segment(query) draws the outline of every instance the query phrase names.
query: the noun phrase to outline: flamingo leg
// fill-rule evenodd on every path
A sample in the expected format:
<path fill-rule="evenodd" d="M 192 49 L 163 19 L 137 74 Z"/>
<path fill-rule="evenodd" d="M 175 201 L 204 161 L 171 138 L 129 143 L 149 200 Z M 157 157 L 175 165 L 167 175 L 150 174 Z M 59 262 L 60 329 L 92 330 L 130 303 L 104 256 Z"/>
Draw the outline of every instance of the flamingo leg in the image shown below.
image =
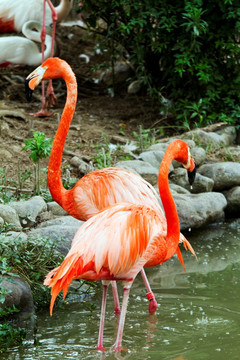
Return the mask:
<path fill-rule="evenodd" d="M 117 286 L 116 281 L 113 281 L 111 282 L 112 286 L 113 295 L 114 303 L 114 310 L 115 314 L 119 314 L 121 312 L 120 307 L 119 299 L 118 294 Z"/>
<path fill-rule="evenodd" d="M 57 13 L 55 9 L 55 8 L 50 0 L 46 0 L 52 12 L 52 37 L 51 48 L 51 52 L 50 56 L 53 57 L 54 55 L 55 33 L 56 35 L 56 25 L 58 17 Z M 52 80 L 49 80 L 46 97 L 46 107 L 50 106 L 51 105 L 56 106 L 57 104 L 57 100 L 53 89 Z"/>
<path fill-rule="evenodd" d="M 153 292 L 152 291 L 149 283 L 145 272 L 143 268 L 141 271 L 141 274 L 146 288 L 147 290 L 147 295 L 146 293 L 147 298 L 149 301 L 149 313 L 152 314 L 156 312 L 157 308 L 158 305 Z"/>
<path fill-rule="evenodd" d="M 105 351 L 105 348 L 103 346 L 103 336 L 104 328 L 105 312 L 106 308 L 107 292 L 109 284 L 109 281 L 102 281 L 103 287 L 102 303 L 101 310 L 100 322 L 99 331 L 98 342 L 97 346 L 97 350 L 104 351 Z"/>
<path fill-rule="evenodd" d="M 44 62 L 45 41 L 46 35 L 46 25 L 45 21 L 46 11 L 46 0 L 44 0 L 43 3 L 43 21 L 41 35 L 41 44 L 42 58 L 42 62 Z M 45 103 L 45 84 L 43 80 L 42 83 L 42 102 L 41 109 L 39 112 L 35 113 L 31 113 L 31 115 L 38 117 L 47 117 L 52 115 L 52 113 L 47 112 L 45 109 L 46 104 Z"/>
<path fill-rule="evenodd" d="M 121 314 L 120 316 L 118 330 L 115 344 L 114 349 L 115 351 L 119 351 L 123 350 L 121 344 L 122 346 L 122 338 L 125 320 L 127 308 L 129 294 L 130 292 L 130 288 L 132 283 L 131 282 L 129 287 L 129 282 L 127 286 L 124 286 L 122 303 Z"/>

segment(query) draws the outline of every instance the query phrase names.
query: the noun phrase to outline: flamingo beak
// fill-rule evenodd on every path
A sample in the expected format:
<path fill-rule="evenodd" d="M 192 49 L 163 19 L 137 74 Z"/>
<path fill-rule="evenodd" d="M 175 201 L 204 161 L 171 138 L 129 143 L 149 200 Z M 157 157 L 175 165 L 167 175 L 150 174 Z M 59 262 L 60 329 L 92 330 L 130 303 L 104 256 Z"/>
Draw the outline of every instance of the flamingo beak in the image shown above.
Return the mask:
<path fill-rule="evenodd" d="M 43 80 L 44 75 L 47 68 L 46 66 L 42 67 L 42 66 L 37 67 L 32 73 L 28 75 L 25 81 L 25 93 L 27 101 L 31 101 L 33 91 L 38 84 Z"/>
<path fill-rule="evenodd" d="M 196 167 L 193 159 L 191 156 L 190 161 L 190 167 L 188 169 L 188 180 L 190 185 L 192 185 L 194 182 L 196 174 Z"/>

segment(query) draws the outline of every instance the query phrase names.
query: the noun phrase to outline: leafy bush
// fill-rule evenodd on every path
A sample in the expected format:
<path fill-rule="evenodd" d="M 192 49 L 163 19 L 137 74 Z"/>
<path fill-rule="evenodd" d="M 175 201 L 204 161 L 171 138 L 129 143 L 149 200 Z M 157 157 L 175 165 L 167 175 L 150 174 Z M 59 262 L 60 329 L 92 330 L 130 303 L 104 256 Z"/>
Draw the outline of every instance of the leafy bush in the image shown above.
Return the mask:
<path fill-rule="evenodd" d="M 128 59 L 134 67 L 136 76 L 146 87 L 150 96 L 154 100 L 158 99 L 160 106 L 168 99 L 168 106 L 162 106 L 163 111 L 177 120 L 178 125 L 183 125 L 187 127 L 202 126 L 214 121 L 223 121 L 240 126 L 240 107 L 239 103 L 240 89 L 240 53 L 239 49 L 240 29 L 240 8 L 237 0 L 214 0 L 210 2 L 201 0 L 187 1 L 178 0 L 162 1 L 152 0 L 148 1 L 126 0 L 84 0 L 84 7 L 90 14 L 86 21 L 93 27 L 97 27 L 97 19 L 101 18 L 107 25 L 102 27 L 98 26 L 98 30 L 103 36 L 100 43 L 101 49 L 108 49 L 111 64 L 119 57 Z"/>

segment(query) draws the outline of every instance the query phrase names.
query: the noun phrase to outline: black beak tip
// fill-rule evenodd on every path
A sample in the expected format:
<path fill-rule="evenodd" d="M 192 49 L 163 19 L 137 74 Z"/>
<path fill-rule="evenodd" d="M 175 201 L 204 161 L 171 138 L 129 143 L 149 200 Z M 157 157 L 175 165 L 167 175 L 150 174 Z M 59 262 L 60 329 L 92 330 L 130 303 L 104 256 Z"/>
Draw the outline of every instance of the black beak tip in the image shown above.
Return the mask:
<path fill-rule="evenodd" d="M 28 101 L 30 102 L 32 98 L 32 95 L 33 91 L 29 88 L 29 84 L 28 86 L 30 80 L 26 79 L 25 82 L 25 93 L 27 101 Z"/>
<path fill-rule="evenodd" d="M 188 180 L 190 185 L 192 185 L 194 182 L 196 174 L 196 168 L 193 168 L 195 169 L 191 172 L 188 172 Z"/>

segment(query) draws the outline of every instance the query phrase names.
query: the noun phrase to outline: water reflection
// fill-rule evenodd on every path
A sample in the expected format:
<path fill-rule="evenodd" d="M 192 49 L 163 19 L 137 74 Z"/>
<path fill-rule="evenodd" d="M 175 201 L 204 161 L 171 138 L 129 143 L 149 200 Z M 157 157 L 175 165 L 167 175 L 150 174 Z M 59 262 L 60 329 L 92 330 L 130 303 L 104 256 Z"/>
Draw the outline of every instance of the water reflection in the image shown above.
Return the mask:
<path fill-rule="evenodd" d="M 104 336 L 106 353 L 102 353 L 95 350 L 97 342 L 101 300 L 101 291 L 88 299 L 96 304 L 96 308 L 91 314 L 83 303 L 77 302 L 55 309 L 53 317 L 50 319 L 48 312 L 39 314 L 37 338 L 39 342 L 38 347 L 31 343 L 26 343 L 24 347 L 11 349 L 7 354 L 0 356 L 1 359 L 28 360 L 92 359 L 107 360 L 117 359 L 146 360 L 185 360 L 224 359 L 238 360 L 240 351 L 240 309 L 239 305 L 240 283 L 240 221 L 235 221 L 227 225 L 219 224 L 210 226 L 206 229 L 198 232 L 194 231 L 187 234 L 188 239 L 192 244 L 198 256 L 198 263 L 189 252 L 182 251 L 187 272 L 185 273 L 177 259 L 172 259 L 162 266 L 147 270 L 148 277 L 159 304 L 157 315 L 148 315 L 148 303 L 145 297 L 145 290 L 140 276 L 134 282 L 130 296 L 123 341 L 126 352 L 114 353 L 112 349 L 115 340 L 118 322 L 118 318 L 113 314 L 113 301 L 110 293 L 108 299 Z"/>

